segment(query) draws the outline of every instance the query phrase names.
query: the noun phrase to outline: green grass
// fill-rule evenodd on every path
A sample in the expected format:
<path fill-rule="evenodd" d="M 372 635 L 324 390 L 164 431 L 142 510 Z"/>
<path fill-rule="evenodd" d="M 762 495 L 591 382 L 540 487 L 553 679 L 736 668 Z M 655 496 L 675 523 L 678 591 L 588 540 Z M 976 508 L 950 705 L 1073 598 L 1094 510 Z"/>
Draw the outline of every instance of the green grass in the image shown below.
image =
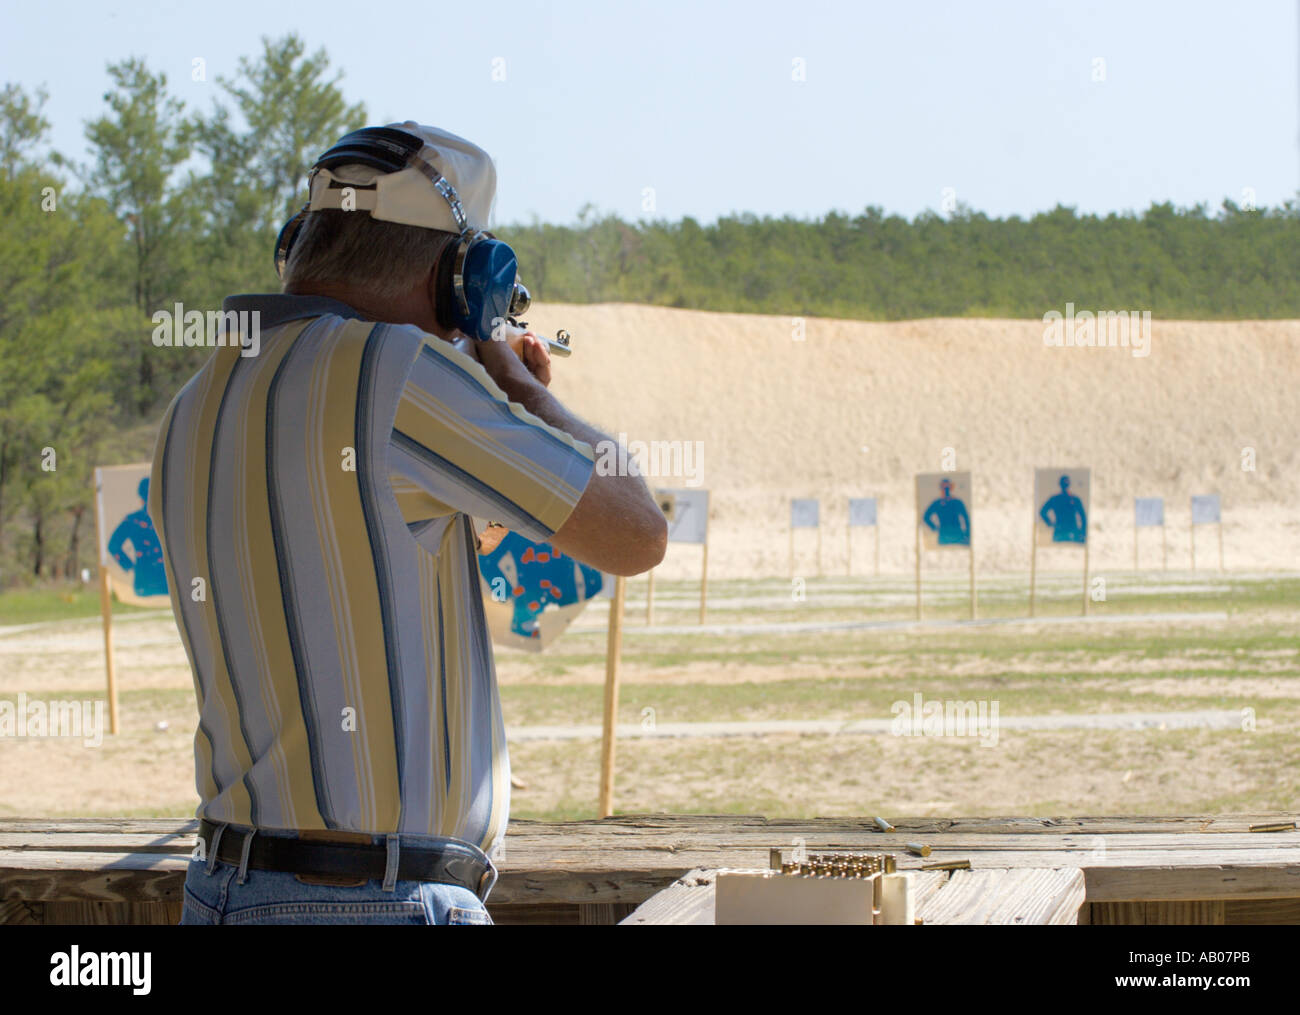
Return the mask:
<path fill-rule="evenodd" d="M 1039 686 L 1025 686 L 1036 678 L 1023 674 L 963 679 L 936 675 L 917 678 L 904 684 L 857 679 L 799 680 L 719 685 L 678 685 L 626 684 L 619 688 L 619 723 L 640 724 L 643 709 L 652 708 L 656 723 L 780 720 L 892 718 L 891 704 L 898 701 L 911 702 L 915 693 L 922 693 L 926 699 L 979 700 L 997 701 L 1000 716 L 1132 712 L 1231 710 L 1251 706 L 1259 718 L 1300 717 L 1300 679 L 1296 680 L 1295 698 L 1282 699 L 1226 694 L 1218 696 L 1120 692 L 1087 686 L 1087 672 L 1041 677 Z M 604 689 L 597 686 L 502 688 L 503 708 L 509 725 L 559 725 L 599 723 Z M 1176 671 L 1140 674 L 1129 679 L 1189 676 Z M 1012 680 L 1023 686 L 1006 687 Z"/>
<path fill-rule="evenodd" d="M 44 586 L 27 589 L 13 589 L 0 592 L 0 626 L 74 620 L 100 616 L 99 590 L 95 585 L 69 584 Z M 115 617 L 154 612 L 154 608 L 147 608 L 125 605 L 113 599 L 112 613 Z"/>
<path fill-rule="evenodd" d="M 888 812 L 891 798 L 946 814 L 938 800 L 955 800 L 953 813 L 1175 813 L 1283 810 L 1300 798 L 1300 609 L 1300 577 L 1154 573 L 1109 575 L 1108 602 L 1091 604 L 1093 614 L 1223 612 L 1228 619 L 1182 623 L 911 628 L 777 634 L 760 629 L 727 635 L 674 633 L 644 628 L 644 581 L 632 582 L 623 647 L 619 722 L 637 724 L 651 707 L 657 723 L 783 719 L 891 718 L 891 704 L 921 692 L 926 699 L 997 700 L 1000 716 L 1254 708 L 1260 730 L 1005 731 L 996 750 L 923 738 L 799 736 L 619 742 L 617 809 L 804 817 Z M 597 725 L 601 718 L 606 635 L 601 602 L 543 655 L 497 650 L 507 725 Z M 713 581 L 710 600 L 757 601 L 710 608 L 709 623 L 913 619 L 908 578 L 808 580 L 808 600 L 792 604 L 787 581 Z M 123 735 L 118 747 L 122 765 L 190 767 L 195 703 L 183 663 L 133 658 L 118 649 Z M 594 817 L 600 752 L 596 741 L 526 741 L 511 745 L 513 768 L 533 786 L 512 793 L 512 817 L 557 820 Z M 72 585 L 0 593 L 0 625 L 97 619 L 97 590 Z M 656 580 L 656 620 L 660 625 L 697 623 L 697 584 Z M 1024 616 L 1028 576 L 991 578 L 981 589 L 981 616 Z M 927 619 L 965 617 L 964 580 L 952 575 L 927 577 Z M 1045 575 L 1039 615 L 1077 616 L 1077 576 Z M 195 805 L 171 787 L 156 800 L 129 800 L 130 816 L 187 818 Z M 46 695 L 63 699 L 102 698 L 97 669 L 86 671 L 85 689 Z M 175 670 L 164 687 L 132 686 L 133 676 L 158 681 L 158 669 Z M 1025 784 L 1019 797 L 1002 788 L 1011 775 Z M 889 797 L 916 780 L 927 784 L 910 796 Z M 132 617 L 149 612 L 115 604 L 115 614 Z M 38 634 L 56 650 L 59 630 Z M 0 700 L 15 700 L 17 684 L 9 683 Z M 95 814 L 90 787 L 87 803 L 74 813 Z M 170 734 L 153 730 L 165 718 Z"/>

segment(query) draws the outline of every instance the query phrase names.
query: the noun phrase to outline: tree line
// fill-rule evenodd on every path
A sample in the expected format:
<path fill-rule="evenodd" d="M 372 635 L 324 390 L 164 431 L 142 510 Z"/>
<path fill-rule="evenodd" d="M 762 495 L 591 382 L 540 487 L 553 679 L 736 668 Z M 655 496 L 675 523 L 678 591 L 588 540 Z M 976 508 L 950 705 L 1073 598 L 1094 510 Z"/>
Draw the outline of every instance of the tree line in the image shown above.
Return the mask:
<path fill-rule="evenodd" d="M 0 88 L 0 455 L 0 585 L 72 575 L 93 564 L 92 467 L 148 458 L 162 409 L 211 350 L 154 347 L 152 314 L 176 304 L 214 310 L 229 293 L 278 290 L 271 254 L 277 231 L 305 197 L 306 171 L 317 155 L 346 132 L 367 124 L 366 106 L 349 101 L 325 51 L 308 52 L 300 36 L 261 40 L 261 52 L 241 59 L 232 78 L 217 78 L 210 109 L 188 109 L 162 74 L 137 57 L 111 63 L 102 114 L 84 126 L 90 160 L 83 165 L 50 148 L 45 89 Z M 710 310 L 885 320 L 940 316 L 1040 317 L 1072 300 L 1079 307 L 1150 310 L 1155 318 L 1300 318 L 1300 205 L 1254 209 L 1225 201 L 1217 211 L 1157 204 L 1138 214 L 1080 215 L 1065 206 L 1027 218 L 995 219 L 960 205 L 947 215 L 925 212 L 910 220 L 871 206 L 854 216 L 835 211 L 813 220 L 734 215 L 713 222 L 626 221 L 587 205 L 572 224 L 518 223 L 495 229 L 519 254 L 522 275 L 536 299 L 564 302 L 625 301 Z"/>

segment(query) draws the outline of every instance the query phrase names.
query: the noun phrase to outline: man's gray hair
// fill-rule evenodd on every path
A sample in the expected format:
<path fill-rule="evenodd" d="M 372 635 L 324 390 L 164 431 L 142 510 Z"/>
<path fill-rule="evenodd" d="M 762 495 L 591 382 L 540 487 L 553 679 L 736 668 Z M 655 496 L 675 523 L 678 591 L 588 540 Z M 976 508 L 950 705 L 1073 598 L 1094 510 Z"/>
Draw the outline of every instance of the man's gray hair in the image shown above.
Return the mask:
<path fill-rule="evenodd" d="M 424 281 L 447 246 L 457 238 L 453 233 L 375 219 L 365 212 L 322 208 L 307 215 L 294 242 L 285 270 L 282 288 L 286 291 L 302 283 L 342 283 L 365 288 L 381 298 L 397 299 Z"/>

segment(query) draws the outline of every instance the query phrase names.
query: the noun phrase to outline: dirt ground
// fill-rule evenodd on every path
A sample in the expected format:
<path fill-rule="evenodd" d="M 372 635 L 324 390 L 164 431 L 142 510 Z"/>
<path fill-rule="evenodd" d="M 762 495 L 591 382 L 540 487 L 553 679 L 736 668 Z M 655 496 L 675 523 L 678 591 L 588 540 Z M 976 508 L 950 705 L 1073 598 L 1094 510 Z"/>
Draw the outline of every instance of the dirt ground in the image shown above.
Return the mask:
<path fill-rule="evenodd" d="M 922 692 L 928 699 L 997 700 L 1004 716 L 1213 709 L 1239 710 L 1252 719 L 1237 729 L 1003 730 L 991 749 L 976 738 L 817 734 L 625 740 L 618 745 L 617 807 L 620 812 L 759 813 L 774 816 L 1160 813 L 1288 810 L 1300 796 L 1300 610 L 1274 605 L 1211 621 L 1019 628 L 979 628 L 723 638 L 631 632 L 624 645 L 619 722 L 638 723 L 648 707 L 664 723 L 776 719 L 889 718 L 890 703 Z M 194 700 L 187 663 L 170 616 L 142 613 L 115 624 L 123 730 L 94 748 L 72 739 L 0 737 L 0 816 L 72 815 L 189 816 L 194 808 L 193 748 Z M 546 655 L 500 652 L 497 669 L 508 726 L 599 724 L 604 677 L 604 631 L 591 628 L 566 635 Z M 0 631 L 0 698 L 102 699 L 102 641 L 97 619 Z M 511 794 L 514 817 L 594 817 L 599 761 L 596 741 L 528 741 L 511 744 L 512 769 L 525 785 Z M 668 582 L 665 597 L 689 597 L 689 585 Z M 743 586 L 722 582 L 718 593 L 741 597 Z"/>
<path fill-rule="evenodd" d="M 785 575 L 789 552 L 789 497 L 821 499 L 822 564 L 830 574 L 843 570 L 847 498 L 876 495 L 880 501 L 881 566 L 886 572 L 910 573 L 914 550 L 914 474 L 945 469 L 944 451 L 951 448 L 954 468 L 973 471 L 972 514 L 979 563 L 984 570 L 1028 570 L 1033 467 L 1091 466 L 1095 568 L 1129 568 L 1133 557 L 1133 497 L 1164 496 L 1169 567 L 1190 566 L 1189 499 L 1194 494 L 1221 494 L 1225 563 L 1232 569 L 1300 566 L 1300 447 L 1294 440 L 1295 379 L 1300 376 L 1300 321 L 1195 322 L 1153 319 L 1149 355 L 1135 358 L 1132 348 L 1046 348 L 1040 320 L 934 319 L 886 323 L 809 318 L 799 341 L 791 318 L 617 304 L 579 305 L 540 304 L 530 311 L 530 326 L 547 335 L 562 327 L 573 333 L 574 354 L 554 366 L 552 390 L 567 404 L 606 430 L 643 441 L 699 441 L 698 475 L 661 476 L 655 485 L 711 490 L 709 568 L 718 577 Z M 663 575 L 683 578 L 699 571 L 697 547 L 673 546 Z M 802 575 L 817 569 L 815 534 L 797 532 L 796 565 Z M 1217 562 L 1217 534 L 1198 526 L 1196 555 L 1201 568 Z M 1150 566 L 1162 560 L 1159 531 L 1142 532 L 1142 560 Z M 859 567 L 870 565 L 870 533 L 862 529 L 855 549 Z M 1068 567 L 1073 551 L 1053 550 L 1050 558 Z M 964 554 L 952 554 L 954 566 L 966 567 Z"/>
<path fill-rule="evenodd" d="M 1155 812 L 1292 808 L 1300 797 L 1300 660 L 1295 595 L 1279 596 L 1270 573 L 1300 573 L 1300 449 L 1295 440 L 1295 378 L 1300 376 L 1300 321 L 1192 322 L 1153 320 L 1149 357 L 1125 348 L 1047 348 L 1041 322 L 973 319 L 870 323 L 699 312 L 637 305 L 537 305 L 529 314 L 538 332 L 571 331 L 574 356 L 555 364 L 553 391 L 581 415 L 628 440 L 689 442 L 702 456 L 650 477 L 652 485 L 710 490 L 710 619 L 717 622 L 910 617 L 915 524 L 913 474 L 952 468 L 973 471 L 971 511 L 983 610 L 1020 617 L 1028 573 L 1033 466 L 1092 467 L 1091 570 L 1110 573 L 1111 609 L 1220 610 L 1227 621 L 1059 631 L 1033 628 L 737 637 L 637 636 L 644 579 L 632 582 L 619 721 L 636 723 L 650 707 L 662 722 L 887 716 L 890 701 L 913 693 L 1001 700 L 1004 715 L 1243 707 L 1259 716 L 1254 730 L 1005 731 L 996 750 L 952 738 L 790 736 L 630 741 L 619 746 L 618 809 L 799 815 Z M 170 615 L 124 616 L 116 626 L 123 732 L 93 749 L 68 740 L 0 738 L 0 815 L 190 815 L 195 807 L 192 738 L 195 710 L 189 670 Z M 598 603 L 544 656 L 498 653 L 506 725 L 599 723 L 606 604 Z M 97 619 L 0 630 L 0 696 L 102 697 L 102 637 Z M 596 796 L 596 743 L 527 741 L 512 747 L 513 768 L 527 785 L 514 793 L 512 813 L 520 817 L 593 816 Z M 817 579 L 847 571 L 847 498 L 879 497 L 881 575 L 877 580 Z M 659 624 L 694 624 L 700 548 L 674 544 L 659 572 Z M 1134 496 L 1165 497 L 1169 573 L 1132 574 Z M 961 551 L 926 558 L 927 607 L 959 615 L 967 555 Z M 791 496 L 822 500 L 821 557 L 814 531 L 796 533 L 794 574 L 809 577 L 807 601 L 791 603 L 788 519 Z M 1058 593 L 1057 611 L 1077 604 L 1079 550 L 1048 549 L 1038 562 L 1045 589 Z M 1196 530 L 1197 572 L 1191 572 L 1190 496 L 1221 494 L 1226 572 L 1218 571 L 1218 532 Z M 1160 533 L 1148 529 L 1140 542 L 1144 567 L 1160 566 Z M 864 529 L 855 543 L 854 575 L 872 565 L 872 542 Z"/>

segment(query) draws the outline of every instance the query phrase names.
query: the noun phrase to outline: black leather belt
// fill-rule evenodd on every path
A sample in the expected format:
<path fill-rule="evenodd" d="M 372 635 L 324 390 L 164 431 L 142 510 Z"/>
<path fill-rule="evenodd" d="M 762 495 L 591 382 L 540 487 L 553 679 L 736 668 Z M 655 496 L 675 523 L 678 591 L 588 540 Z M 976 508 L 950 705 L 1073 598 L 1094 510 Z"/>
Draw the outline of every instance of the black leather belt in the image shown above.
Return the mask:
<path fill-rule="evenodd" d="M 387 868 L 387 849 L 383 844 L 315 841 L 255 834 L 227 824 L 218 841 L 216 859 L 238 867 L 242 861 L 245 837 L 253 834 L 247 866 L 255 869 L 307 875 L 364 878 L 383 881 Z M 437 848 L 401 845 L 396 879 L 445 883 L 467 888 L 484 902 L 495 882 L 495 868 L 474 855 L 468 847 Z M 198 833 L 206 850 L 210 850 L 219 826 L 201 819 Z"/>

